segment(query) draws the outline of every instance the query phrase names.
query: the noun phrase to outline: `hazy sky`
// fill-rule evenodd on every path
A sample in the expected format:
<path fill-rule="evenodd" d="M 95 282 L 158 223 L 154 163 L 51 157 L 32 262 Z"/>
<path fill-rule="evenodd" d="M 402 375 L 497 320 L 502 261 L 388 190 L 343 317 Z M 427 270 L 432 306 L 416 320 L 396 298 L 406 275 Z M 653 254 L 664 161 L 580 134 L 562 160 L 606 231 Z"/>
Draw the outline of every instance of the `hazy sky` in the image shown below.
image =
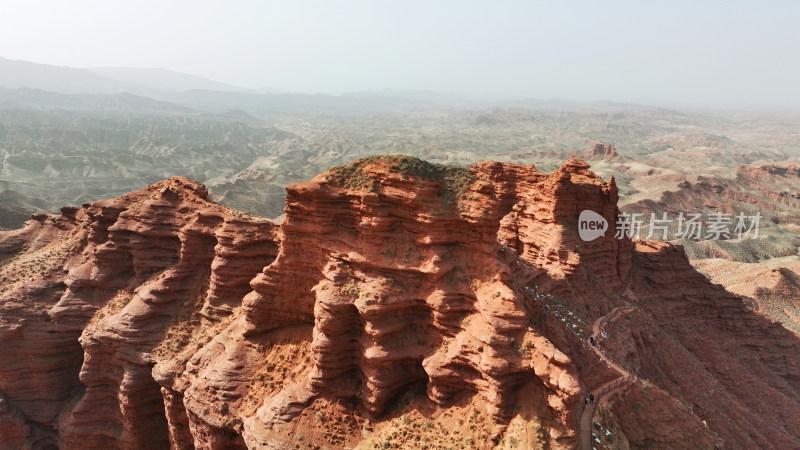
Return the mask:
<path fill-rule="evenodd" d="M 76 67 L 110 66 L 161 67 L 194 74 L 245 87 L 332 93 L 369 89 L 402 88 L 585 100 L 633 101 L 642 103 L 748 107 L 780 106 L 800 110 L 800 2 L 792 1 L 415 1 L 268 1 L 142 0 L 131 2 L 100 0 L 3 0 L 0 15 L 0 57 Z"/>

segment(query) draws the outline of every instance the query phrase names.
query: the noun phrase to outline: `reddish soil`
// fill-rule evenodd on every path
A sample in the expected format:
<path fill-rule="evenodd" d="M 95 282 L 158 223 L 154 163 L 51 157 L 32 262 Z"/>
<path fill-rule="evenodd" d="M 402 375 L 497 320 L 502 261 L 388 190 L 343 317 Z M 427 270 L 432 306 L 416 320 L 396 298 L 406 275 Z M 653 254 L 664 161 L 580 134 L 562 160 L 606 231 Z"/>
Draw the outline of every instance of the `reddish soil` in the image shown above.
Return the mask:
<path fill-rule="evenodd" d="M 432 165 L 410 157 L 387 156 L 365 159 L 287 188 L 286 218 L 279 224 L 210 203 L 203 185 L 177 177 L 115 199 L 95 202 L 54 215 L 38 214 L 20 230 L 0 233 L 0 358 L 10 363 L 0 366 L 0 433 L 5 447 L 120 448 L 576 448 L 592 428 L 601 447 L 686 447 L 791 448 L 800 446 L 800 338 L 694 270 L 680 247 L 657 242 L 618 240 L 612 234 L 584 243 L 576 230 L 579 212 L 589 208 L 612 224 L 618 212 L 616 183 L 593 174 L 584 161 L 571 160 L 547 176 L 530 166 L 484 162 L 465 170 Z M 583 399 L 595 391 L 598 402 L 583 415 Z M 599 339 L 599 346 L 588 345 L 590 335 Z"/>

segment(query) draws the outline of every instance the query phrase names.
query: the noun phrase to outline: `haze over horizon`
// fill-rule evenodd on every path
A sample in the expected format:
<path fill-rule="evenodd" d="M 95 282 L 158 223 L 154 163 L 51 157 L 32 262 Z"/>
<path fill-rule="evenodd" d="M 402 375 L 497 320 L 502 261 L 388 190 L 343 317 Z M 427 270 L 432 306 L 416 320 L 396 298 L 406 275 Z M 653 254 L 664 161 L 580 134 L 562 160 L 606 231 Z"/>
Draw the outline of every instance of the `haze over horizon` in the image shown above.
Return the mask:
<path fill-rule="evenodd" d="M 581 101 L 604 100 L 674 106 L 800 109 L 800 59 L 798 55 L 800 5 L 786 1 L 765 6 L 746 1 L 693 3 L 686 1 L 652 4 L 624 1 L 599 3 L 585 1 L 554 4 L 547 2 L 408 2 L 400 3 L 352 1 L 332 3 L 320 1 L 284 2 L 231 1 L 223 5 L 210 1 L 138 2 L 134 4 L 82 0 L 67 3 L 48 1 L 6 3 L 0 21 L 0 57 L 72 67 L 118 67 L 165 68 L 251 89 L 272 88 L 289 92 L 331 93 L 388 89 L 430 90 L 478 96 L 553 98 Z"/>

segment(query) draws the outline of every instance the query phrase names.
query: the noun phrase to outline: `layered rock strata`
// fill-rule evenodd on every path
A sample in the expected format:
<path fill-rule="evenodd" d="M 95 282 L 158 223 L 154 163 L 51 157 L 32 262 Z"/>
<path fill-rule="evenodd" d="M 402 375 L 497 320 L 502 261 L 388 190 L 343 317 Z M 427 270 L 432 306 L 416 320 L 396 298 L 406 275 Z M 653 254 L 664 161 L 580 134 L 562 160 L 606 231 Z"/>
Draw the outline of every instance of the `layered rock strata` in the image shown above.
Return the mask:
<path fill-rule="evenodd" d="M 594 320 L 627 301 L 636 311 L 607 325 L 601 337 L 603 352 L 638 378 L 607 405 L 602 426 L 624 434 L 629 445 L 684 446 L 688 443 L 789 448 L 798 445 L 799 405 L 798 337 L 747 308 L 741 300 L 695 272 L 678 247 L 614 237 L 618 196 L 615 180 L 603 181 L 578 159 L 547 175 L 530 166 L 484 162 L 467 169 L 433 165 L 414 158 L 394 155 L 364 159 L 287 188 L 286 216 L 281 224 L 241 214 L 210 202 L 202 185 L 177 177 L 116 199 L 92 203 L 54 215 L 37 215 L 21 230 L 1 233 L 0 351 L 7 364 L 0 367 L 0 435 L 4 446 L 78 448 L 352 448 L 360 445 L 486 447 L 522 444 L 526 447 L 575 448 L 581 433 L 579 419 L 587 395 L 616 376 L 586 343 Z M 610 225 L 605 234 L 588 242 L 580 239 L 578 218 L 590 209 Z M 630 423 L 657 423 L 657 417 L 670 418 L 668 428 L 632 429 Z M 641 399 L 659 398 L 657 407 Z"/>

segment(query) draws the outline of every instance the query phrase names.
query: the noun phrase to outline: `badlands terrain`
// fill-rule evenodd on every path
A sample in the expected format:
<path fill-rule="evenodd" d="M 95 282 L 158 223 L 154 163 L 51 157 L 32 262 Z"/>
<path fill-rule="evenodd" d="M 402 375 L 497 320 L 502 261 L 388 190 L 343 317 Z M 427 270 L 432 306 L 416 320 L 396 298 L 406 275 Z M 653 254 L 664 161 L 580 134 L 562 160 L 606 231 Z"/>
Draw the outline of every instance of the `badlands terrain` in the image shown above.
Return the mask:
<path fill-rule="evenodd" d="M 0 368 L 3 444 L 11 448 L 403 448 L 588 448 L 590 441 L 598 448 L 791 448 L 800 444 L 800 337 L 780 323 L 754 311 L 749 303 L 695 271 L 682 248 L 669 243 L 607 236 L 585 243 L 577 234 L 578 211 L 591 208 L 610 222 L 618 213 L 618 185 L 593 173 L 582 159 L 571 159 L 548 175 L 526 165 L 483 161 L 466 168 L 436 165 L 411 157 L 390 155 L 366 158 L 287 187 L 285 216 L 279 223 L 212 203 L 204 185 L 178 176 L 116 198 L 62 209 L 60 214 L 38 213 L 20 229 L 0 234 L 3 360 L 13 362 Z"/>
<path fill-rule="evenodd" d="M 13 87 L 0 89 L 0 354 L 0 448 L 798 448 L 800 443 L 800 115 L 726 111 L 683 111 L 623 104 L 519 101 L 494 104 L 396 91 L 327 96 L 196 91 L 79 94 Z M 760 216 L 758 236 L 679 238 L 676 221 L 663 230 L 648 228 L 650 216 L 676 218 L 681 214 L 701 213 L 707 230 L 711 213 Z M 613 228 L 597 240 L 583 241 L 578 234 L 578 214 L 588 208 L 600 214 Z M 638 237 L 614 238 L 613 225 L 622 214 L 640 214 L 646 219 Z"/>

